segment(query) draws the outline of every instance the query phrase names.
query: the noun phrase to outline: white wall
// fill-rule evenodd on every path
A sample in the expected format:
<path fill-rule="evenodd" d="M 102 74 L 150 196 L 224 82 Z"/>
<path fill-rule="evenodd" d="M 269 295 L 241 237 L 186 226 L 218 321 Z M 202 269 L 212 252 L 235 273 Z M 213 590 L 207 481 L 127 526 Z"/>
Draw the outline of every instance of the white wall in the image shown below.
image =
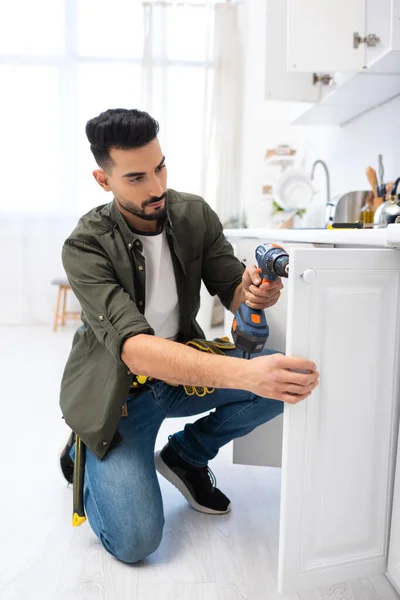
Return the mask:
<path fill-rule="evenodd" d="M 0 216 L 0 324 L 24 325 L 29 324 L 52 324 L 54 316 L 58 287 L 50 283 L 53 279 L 66 277 L 61 260 L 62 244 L 76 225 L 77 219 L 64 217 Z M 77 301 L 70 293 L 66 310 L 80 310 Z"/>
<path fill-rule="evenodd" d="M 399 130 L 400 96 L 358 118 L 343 127 L 292 127 L 293 133 L 297 137 L 299 146 L 307 150 L 308 163 L 317 158 L 323 158 L 329 165 L 332 177 L 332 193 L 336 194 L 352 190 L 369 189 L 369 184 L 365 174 L 367 166 L 372 165 L 378 172 L 378 154 L 382 154 L 385 170 L 385 180 L 395 180 L 400 173 L 400 143 Z"/>
<path fill-rule="evenodd" d="M 262 112 L 263 133 L 266 147 L 272 147 L 279 143 L 289 143 L 298 150 L 298 159 L 310 174 L 313 162 L 317 159 L 322 159 L 327 163 L 331 177 L 331 196 L 357 190 L 369 190 L 370 186 L 366 176 L 366 168 L 371 165 L 378 172 L 378 154 L 382 154 L 385 171 L 384 176 L 385 182 L 395 180 L 400 174 L 400 138 L 398 134 L 398 116 L 400 112 L 400 96 L 391 101 L 357 118 L 343 127 L 313 126 L 291 126 L 290 122 L 300 105 L 265 101 Z M 314 199 L 314 215 L 304 221 L 304 226 L 323 226 L 326 200 L 326 181 L 323 169 L 317 167 L 315 174 L 315 186 L 320 192 Z M 261 184 L 265 170 L 261 169 L 258 176 Z M 301 226 L 301 221 L 297 220 L 296 226 Z M 262 207 L 262 201 L 258 200 L 259 207 Z"/>
<path fill-rule="evenodd" d="M 255 211 L 261 191 L 261 175 L 266 142 L 261 121 L 263 117 L 265 80 L 265 40 L 266 4 L 265 0 L 249 0 L 240 6 L 243 41 L 243 45 L 245 49 L 244 64 L 244 94 L 243 103 L 244 107 L 242 141 L 242 154 L 241 195 L 242 207 L 248 215 Z"/>
<path fill-rule="evenodd" d="M 291 131 L 289 116 L 297 114 L 299 107 L 296 103 L 265 102 L 266 51 L 265 34 L 266 29 L 267 7 L 266 0 L 247 0 L 240 6 L 243 41 L 243 45 L 245 49 L 244 64 L 244 103 L 242 145 L 242 158 L 241 189 L 242 209 L 247 213 L 249 227 L 269 226 L 269 207 L 260 199 L 262 192 L 263 185 L 267 183 L 264 162 L 265 151 L 281 143 L 290 143 L 291 139 L 296 140 L 297 134 Z"/>

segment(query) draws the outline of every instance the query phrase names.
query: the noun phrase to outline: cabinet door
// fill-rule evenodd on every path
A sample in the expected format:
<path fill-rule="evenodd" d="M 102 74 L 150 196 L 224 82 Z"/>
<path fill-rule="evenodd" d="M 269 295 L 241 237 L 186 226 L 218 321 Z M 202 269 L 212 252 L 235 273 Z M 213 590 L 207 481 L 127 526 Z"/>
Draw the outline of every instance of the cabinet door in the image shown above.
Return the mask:
<path fill-rule="evenodd" d="M 281 415 L 271 421 L 257 428 L 245 436 L 233 440 L 233 463 L 242 464 L 275 467 L 280 467 L 282 463 L 282 449 L 283 415 Z M 266 311 L 267 320 L 270 330 L 270 334 L 265 347 L 283 352 L 286 350 L 286 334 L 288 294 L 288 279 L 283 279 L 284 286 L 278 303 Z M 255 264 L 255 250 L 258 245 L 265 242 L 265 240 L 258 240 L 252 239 L 230 240 L 234 246 L 236 256 L 246 264 Z M 301 244 L 281 242 L 273 242 L 284 246 L 290 253 L 292 248 L 305 247 L 312 248 L 313 244 Z M 225 335 L 230 335 L 233 316 L 226 310 Z"/>
<path fill-rule="evenodd" d="M 285 0 L 267 0 L 266 52 L 266 80 L 265 99 L 270 100 L 304 102 L 318 102 L 320 95 L 320 84 L 314 86 L 312 73 L 305 73 L 287 72 L 287 13 Z"/>
<path fill-rule="evenodd" d="M 393 64 L 390 59 L 388 63 L 383 70 L 381 59 L 389 52 L 395 44 L 393 44 L 392 36 L 394 21 L 398 21 L 400 15 L 395 13 L 399 13 L 398 2 L 392 2 L 392 0 L 366 0 L 366 34 L 376 34 L 379 38 L 379 43 L 375 46 L 366 46 L 365 50 L 366 58 L 366 66 L 374 72 L 388 72 L 399 73 L 398 56 Z M 375 67 L 375 63 L 378 63 Z"/>
<path fill-rule="evenodd" d="M 398 415 L 399 386 L 398 382 L 400 253 L 396 251 L 375 249 L 294 249 L 290 253 L 286 354 L 313 359 L 320 373 L 320 385 L 308 399 L 296 405 L 285 405 L 284 420 L 279 565 L 278 583 L 281 594 L 311 588 L 325 587 L 332 584 L 385 572 L 386 565 Z"/>
<path fill-rule="evenodd" d="M 365 44 L 361 44 L 356 50 L 353 46 L 353 33 L 358 32 L 362 38 L 365 34 L 365 0 L 292 0 L 287 0 L 288 11 L 287 28 L 287 71 L 312 72 L 331 72 L 362 71 L 364 64 Z"/>
<path fill-rule="evenodd" d="M 390 540 L 387 575 L 391 582 L 400 594 L 400 438 L 398 444 L 396 467 L 395 484 L 392 507 L 393 505 L 390 536 Z"/>

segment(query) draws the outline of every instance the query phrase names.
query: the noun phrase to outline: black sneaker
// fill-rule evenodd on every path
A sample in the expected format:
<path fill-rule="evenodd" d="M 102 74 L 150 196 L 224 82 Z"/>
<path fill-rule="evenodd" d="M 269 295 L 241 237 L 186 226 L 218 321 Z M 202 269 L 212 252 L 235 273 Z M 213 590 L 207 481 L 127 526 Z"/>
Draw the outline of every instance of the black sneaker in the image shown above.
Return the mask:
<path fill-rule="evenodd" d="M 75 442 L 76 436 L 75 432 L 72 431 L 70 435 L 66 445 L 62 451 L 60 455 L 60 465 L 62 473 L 68 483 L 72 484 L 73 480 L 74 462 L 70 457 L 69 453 Z"/>
<path fill-rule="evenodd" d="M 200 467 L 193 466 L 180 457 L 168 442 L 161 451 L 155 453 L 155 464 L 157 471 L 176 487 L 183 495 L 193 508 L 201 512 L 211 514 L 226 514 L 230 509 L 230 501 L 216 486 L 216 480 L 214 475 L 208 466 Z"/>

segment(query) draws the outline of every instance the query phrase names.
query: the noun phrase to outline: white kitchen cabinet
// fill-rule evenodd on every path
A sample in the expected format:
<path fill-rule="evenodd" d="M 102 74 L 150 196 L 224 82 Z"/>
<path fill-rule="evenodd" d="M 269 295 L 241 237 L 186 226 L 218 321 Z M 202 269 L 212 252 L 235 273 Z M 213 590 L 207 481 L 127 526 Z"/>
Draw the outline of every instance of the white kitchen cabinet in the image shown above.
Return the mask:
<path fill-rule="evenodd" d="M 397 452 L 397 457 L 394 494 L 393 498 L 392 521 L 391 526 L 390 545 L 389 550 L 387 575 L 392 583 L 400 595 L 400 440 L 399 440 Z"/>
<path fill-rule="evenodd" d="M 368 72 L 364 73 L 335 75 L 335 86 L 328 88 L 323 88 L 321 95 L 320 102 L 314 104 L 310 109 L 305 111 L 292 122 L 297 125 L 343 125 L 358 116 L 386 102 L 400 93 L 400 74 L 372 74 Z"/>
<path fill-rule="evenodd" d="M 399 56 L 400 44 L 399 34 L 400 30 L 400 9 L 398 0 L 334 0 L 287 0 L 287 71 L 304 72 L 361 72 L 369 68 L 376 73 L 400 73 L 400 60 Z M 359 44 L 355 43 L 358 36 Z"/>
<path fill-rule="evenodd" d="M 390 51 L 392 45 L 392 34 L 394 23 L 394 18 L 398 2 L 390 0 L 366 0 L 366 15 L 367 33 L 373 33 L 379 37 L 379 43 L 371 46 L 364 44 L 361 46 L 364 57 L 365 67 L 371 68 Z M 387 71 L 383 64 L 378 66 L 382 73 L 382 70 Z M 392 72 L 396 72 L 395 68 Z M 394 40 L 396 46 L 396 40 Z"/>
<path fill-rule="evenodd" d="M 376 73 L 400 73 L 400 4 L 399 0 L 367 0 L 366 5 L 366 20 L 368 29 L 368 33 L 374 32 L 378 35 L 380 42 L 375 46 L 366 46 L 365 53 L 366 58 L 365 63 L 369 72 Z"/>
<path fill-rule="evenodd" d="M 319 84 L 319 99 L 292 122 L 297 125 L 343 125 L 360 115 L 396 97 L 400 92 L 400 0 L 334 0 L 283 0 L 287 5 L 287 31 L 281 30 L 281 36 L 287 40 L 287 76 L 294 75 L 308 77 L 311 73 L 328 74 L 332 77 L 329 86 Z M 287 96 L 280 99 L 290 99 L 289 88 Z M 354 43 L 358 36 L 360 43 Z"/>
<path fill-rule="evenodd" d="M 286 27 L 287 19 L 287 12 L 285 0 L 267 0 L 267 13 L 266 36 L 266 73 L 265 96 L 265 100 L 272 100 L 302 102 L 317 102 L 321 94 L 321 85 L 313 83 L 313 73 L 288 72 L 286 67 L 287 61 Z"/>
<path fill-rule="evenodd" d="M 334 0 L 287 0 L 287 71 L 306 72 L 320 72 L 361 71 L 364 65 L 363 44 L 358 51 L 353 48 L 353 32 L 358 32 L 361 36 L 365 36 L 365 0 Z"/>
<path fill-rule="evenodd" d="M 283 415 L 257 428 L 252 432 L 244 437 L 234 440 L 233 447 L 233 463 L 238 464 L 243 464 L 274 467 L 281 467 L 282 461 Z M 267 320 L 270 330 L 270 334 L 265 347 L 271 349 L 282 352 L 286 351 L 287 308 L 288 304 L 288 279 L 282 279 L 284 287 L 278 303 L 266 312 Z M 258 244 L 254 238 L 242 239 L 236 245 L 235 252 L 239 259 L 246 264 L 255 264 L 255 250 Z M 274 242 L 284 246 L 288 252 L 297 247 L 313 247 L 312 244 L 284 243 L 278 240 Z M 225 317 L 225 335 L 230 335 L 233 316 L 226 310 Z"/>
<path fill-rule="evenodd" d="M 385 572 L 386 568 L 397 429 L 398 417 L 399 372 L 397 361 L 399 342 L 400 256 L 396 250 L 336 249 L 295 249 L 290 255 L 290 268 L 286 354 L 309 357 L 317 364 L 321 374 L 321 384 L 309 399 L 297 405 L 285 407 L 283 444 L 281 526 L 279 572 L 279 589 L 284 592 L 327 586 L 331 584 Z M 315 281 L 306 284 L 301 275 L 307 271 L 314 273 Z"/>
<path fill-rule="evenodd" d="M 290 261 L 289 278 L 286 283 L 286 353 L 310 358 L 316 363 L 321 374 L 320 385 L 308 399 L 296 405 L 285 405 L 284 413 L 278 587 L 281 593 L 292 593 L 387 572 L 395 585 L 399 585 L 400 537 L 400 498 L 394 504 L 389 564 L 388 554 L 399 418 L 400 252 L 382 247 L 357 247 L 356 237 L 359 245 L 384 239 L 385 233 L 376 231 L 361 237 L 322 233 L 323 240 L 353 240 L 348 247 L 305 247 L 297 243 L 291 246 L 287 240 L 307 238 L 307 231 L 282 234 L 283 245 L 289 249 Z M 279 242 L 279 231 L 270 237 L 260 236 L 259 241 Z M 272 336 L 274 327 L 272 313 L 268 309 L 267 314 Z M 252 242 L 253 252 L 259 240 L 246 240 L 246 254 Z M 235 239 L 236 251 L 241 257 L 240 242 Z M 319 236 L 317 232 L 308 236 L 311 242 Z M 400 482 L 396 486 L 396 495 L 400 495 Z M 252 439 L 252 452 L 257 451 Z M 260 454 L 266 446 L 260 445 Z"/>

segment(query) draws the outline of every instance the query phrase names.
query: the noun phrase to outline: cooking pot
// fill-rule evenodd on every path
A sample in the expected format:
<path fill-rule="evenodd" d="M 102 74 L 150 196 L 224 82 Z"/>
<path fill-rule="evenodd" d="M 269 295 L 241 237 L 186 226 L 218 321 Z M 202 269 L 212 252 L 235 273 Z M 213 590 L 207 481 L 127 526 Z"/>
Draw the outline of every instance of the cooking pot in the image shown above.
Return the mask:
<path fill-rule="evenodd" d="M 350 223 L 359 220 L 360 216 L 360 212 L 366 201 L 371 195 L 371 191 L 355 191 L 336 196 L 331 200 L 326 209 L 326 224 L 329 224 L 333 222 L 343 222 Z"/>

